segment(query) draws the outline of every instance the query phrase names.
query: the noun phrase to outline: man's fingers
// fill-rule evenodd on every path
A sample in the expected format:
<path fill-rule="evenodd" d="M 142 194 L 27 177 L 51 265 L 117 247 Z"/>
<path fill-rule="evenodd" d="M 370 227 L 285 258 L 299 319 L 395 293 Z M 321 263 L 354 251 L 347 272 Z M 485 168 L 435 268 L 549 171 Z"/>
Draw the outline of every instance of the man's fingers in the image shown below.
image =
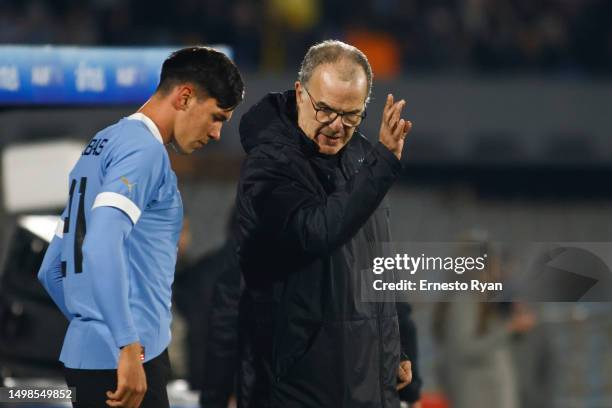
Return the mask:
<path fill-rule="evenodd" d="M 111 407 L 125 407 L 130 408 L 139 406 L 145 394 L 134 390 L 130 390 L 129 388 L 121 385 L 115 393 L 107 392 L 108 399 L 106 402 L 107 405 Z"/>
<path fill-rule="evenodd" d="M 405 125 L 405 121 L 403 118 L 399 120 L 399 121 L 395 127 L 392 132 L 394 137 L 397 139 L 402 138 L 403 140 L 403 132 Z"/>
<path fill-rule="evenodd" d="M 385 108 L 390 108 L 393 104 L 393 95 L 388 93 L 385 105 Z"/>
<path fill-rule="evenodd" d="M 393 111 L 392 115 L 389 120 L 389 127 L 393 130 L 395 129 L 401 116 L 401 113 L 405 104 L 405 100 L 402 100 L 398 102 L 393 106 Z"/>
<path fill-rule="evenodd" d="M 406 100 L 402 100 L 395 102 L 392 94 L 388 94 L 383 113 L 383 119 L 382 126 L 390 129 L 392 133 L 395 133 L 399 124 L 400 119 L 402 111 L 406 104 Z M 401 129 L 403 132 L 404 130 L 402 127 Z"/>
<path fill-rule="evenodd" d="M 115 392 L 107 391 L 106 395 L 109 399 L 118 401 L 123 399 L 127 391 L 127 389 L 124 384 L 120 384 Z"/>
<path fill-rule="evenodd" d="M 411 368 L 411 361 L 409 360 L 405 360 L 400 363 L 400 367 L 406 371 L 410 372 Z"/>
<path fill-rule="evenodd" d="M 398 383 L 396 386 L 396 390 L 398 391 L 404 388 L 408 385 L 410 384 L 407 382 L 401 382 L 403 383 Z"/>
<path fill-rule="evenodd" d="M 388 123 L 389 127 L 393 128 L 399 119 L 401 112 L 401 108 L 402 101 L 398 101 L 400 102 L 395 103 L 392 108 Z"/>
<path fill-rule="evenodd" d="M 405 377 L 406 375 L 405 371 L 402 366 L 401 363 L 400 366 L 398 368 L 397 375 L 399 380 L 400 379 L 402 381 L 406 381 Z"/>
<path fill-rule="evenodd" d="M 123 401 L 115 400 L 106 400 L 106 404 L 111 407 L 123 407 L 122 402 Z"/>
<path fill-rule="evenodd" d="M 404 382 L 409 383 L 412 381 L 412 377 L 411 362 L 407 360 L 401 362 L 399 367 L 398 368 L 398 377 L 401 382 Z"/>
<path fill-rule="evenodd" d="M 412 123 L 402 118 L 392 133 L 394 138 L 404 140 L 412 126 Z"/>
<path fill-rule="evenodd" d="M 394 104 L 393 101 L 394 99 L 392 94 L 388 94 L 386 102 L 383 111 L 383 124 L 389 123 L 388 122 L 393 111 L 392 109 Z"/>
<path fill-rule="evenodd" d="M 398 125 L 393 133 L 394 137 L 403 139 L 404 140 L 412 128 L 412 122 L 404 119 L 401 119 Z"/>
<path fill-rule="evenodd" d="M 411 378 L 411 373 L 404 370 L 400 368 L 399 372 L 398 373 L 398 378 L 399 378 L 401 382 L 410 382 Z"/>
<path fill-rule="evenodd" d="M 106 405 L 113 407 L 120 407 L 124 408 L 131 407 L 129 404 L 130 396 L 131 398 L 131 394 L 130 392 L 126 392 L 121 399 L 110 399 L 106 401 Z"/>
<path fill-rule="evenodd" d="M 411 121 L 407 120 L 406 119 L 404 126 L 404 131 L 403 129 L 404 138 L 411 130 L 413 125 Z"/>

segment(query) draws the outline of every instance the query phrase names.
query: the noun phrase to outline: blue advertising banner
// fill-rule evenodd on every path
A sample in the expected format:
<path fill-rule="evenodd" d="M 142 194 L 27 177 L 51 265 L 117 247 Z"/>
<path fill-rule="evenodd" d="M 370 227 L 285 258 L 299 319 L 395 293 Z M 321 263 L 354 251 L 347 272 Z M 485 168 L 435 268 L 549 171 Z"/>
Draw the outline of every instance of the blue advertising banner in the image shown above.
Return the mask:
<path fill-rule="evenodd" d="M 117 105 L 143 103 L 157 87 L 162 63 L 170 53 L 181 47 L 100 47 L 0 45 L 0 106 L 39 105 Z M 231 50 L 224 46 L 212 46 L 226 54 L 231 58 Z"/>

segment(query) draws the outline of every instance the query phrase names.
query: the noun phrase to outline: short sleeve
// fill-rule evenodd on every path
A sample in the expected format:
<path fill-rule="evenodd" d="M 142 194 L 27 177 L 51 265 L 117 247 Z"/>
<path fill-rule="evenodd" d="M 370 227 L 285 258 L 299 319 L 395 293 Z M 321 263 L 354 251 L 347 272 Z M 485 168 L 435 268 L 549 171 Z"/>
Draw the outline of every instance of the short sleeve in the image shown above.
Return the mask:
<path fill-rule="evenodd" d="M 165 159 L 165 152 L 160 145 L 147 145 L 140 148 L 132 147 L 110 157 L 108 163 L 99 192 L 95 199 L 92 209 L 103 206 L 115 207 L 126 213 L 134 224 L 136 224 L 142 212 L 153 197 L 154 192 L 158 189 L 161 184 Z"/>

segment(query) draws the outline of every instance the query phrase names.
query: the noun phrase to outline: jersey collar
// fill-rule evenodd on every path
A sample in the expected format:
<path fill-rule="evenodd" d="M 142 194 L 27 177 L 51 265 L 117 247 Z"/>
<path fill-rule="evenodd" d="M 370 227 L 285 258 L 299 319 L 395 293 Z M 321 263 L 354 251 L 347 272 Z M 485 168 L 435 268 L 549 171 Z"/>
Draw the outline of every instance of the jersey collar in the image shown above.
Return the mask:
<path fill-rule="evenodd" d="M 154 122 L 147 116 L 140 112 L 137 112 L 127 117 L 127 119 L 135 120 L 139 120 L 145 124 L 145 125 L 156 139 L 162 144 L 164 144 L 161 134 L 158 128 Z"/>

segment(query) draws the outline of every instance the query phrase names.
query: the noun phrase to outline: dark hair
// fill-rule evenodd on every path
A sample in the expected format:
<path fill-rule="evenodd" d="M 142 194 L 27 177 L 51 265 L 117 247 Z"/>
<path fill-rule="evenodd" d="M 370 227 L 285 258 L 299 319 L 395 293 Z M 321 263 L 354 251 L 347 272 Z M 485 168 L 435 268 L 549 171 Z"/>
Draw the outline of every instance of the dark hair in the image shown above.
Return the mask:
<path fill-rule="evenodd" d="M 223 53 L 208 47 L 200 46 L 182 48 L 172 53 L 163 63 L 157 92 L 167 93 L 176 85 L 188 82 L 193 84 L 208 96 L 216 99 L 220 108 L 226 110 L 231 110 L 243 101 L 244 93 L 244 84 L 240 73 L 236 65 Z"/>

